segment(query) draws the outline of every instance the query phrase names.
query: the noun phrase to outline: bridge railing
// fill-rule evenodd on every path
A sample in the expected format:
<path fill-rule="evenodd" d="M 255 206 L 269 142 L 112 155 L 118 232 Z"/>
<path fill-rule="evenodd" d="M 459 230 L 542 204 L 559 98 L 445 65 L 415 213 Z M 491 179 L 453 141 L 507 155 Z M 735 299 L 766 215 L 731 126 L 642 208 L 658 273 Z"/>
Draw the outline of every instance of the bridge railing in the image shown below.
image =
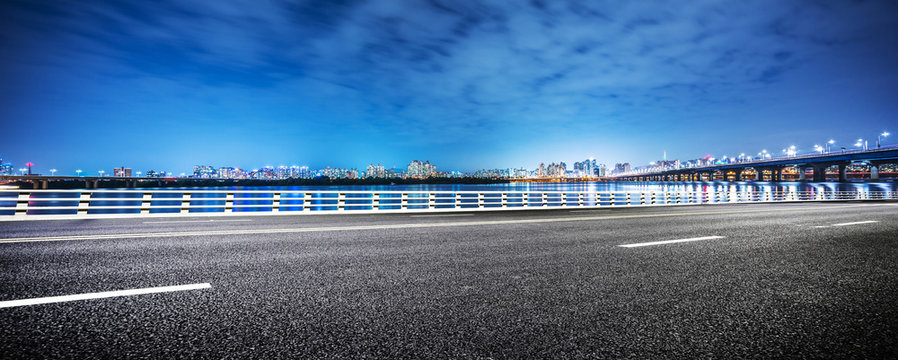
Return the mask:
<path fill-rule="evenodd" d="M 623 206 L 683 205 L 758 202 L 862 200 L 898 199 L 898 191 L 699 191 L 640 192 L 628 191 L 603 192 L 551 191 L 348 191 L 302 190 L 51 190 L 0 189 L 0 218 L 43 217 L 62 215 L 161 214 L 210 214 L 284 214 L 453 211 L 542 209 L 557 208 L 589 208 Z"/>

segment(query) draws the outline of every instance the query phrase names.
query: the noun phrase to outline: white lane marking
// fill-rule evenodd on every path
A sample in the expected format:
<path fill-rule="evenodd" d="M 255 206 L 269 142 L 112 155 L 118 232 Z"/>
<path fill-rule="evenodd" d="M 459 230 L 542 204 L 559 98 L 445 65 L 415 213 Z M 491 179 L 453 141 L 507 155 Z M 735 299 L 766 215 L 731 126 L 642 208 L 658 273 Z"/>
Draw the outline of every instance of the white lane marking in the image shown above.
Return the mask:
<path fill-rule="evenodd" d="M 142 223 L 147 224 L 153 224 L 176 223 L 194 223 L 215 222 L 249 222 L 254 221 L 249 219 L 235 219 L 231 220 L 227 219 L 221 220 L 216 220 L 195 220 L 161 221 L 147 221 Z"/>
<path fill-rule="evenodd" d="M 612 211 L 609 209 L 598 209 L 594 210 L 576 210 L 568 211 L 571 213 L 590 213 L 605 212 Z"/>
<path fill-rule="evenodd" d="M 475 214 L 437 214 L 433 215 L 412 215 L 409 217 L 416 218 L 437 217 L 459 217 L 472 216 Z"/>
<path fill-rule="evenodd" d="M 344 227 L 292 228 L 270 229 L 251 229 L 213 230 L 186 232 L 113 234 L 93 235 L 79 235 L 44 237 L 12 238 L 0 238 L 0 243 L 10 243 L 56 241 L 62 241 L 115 239 L 152 238 L 192 236 L 241 235 L 318 232 L 401 229 L 447 227 L 519 224 L 534 224 L 560 222 L 593 221 L 664 217 L 694 216 L 701 215 L 722 215 L 735 214 L 813 211 L 832 209 L 842 209 L 858 207 L 870 207 L 876 205 L 859 205 L 849 206 L 841 205 L 837 206 L 805 208 L 740 210 L 728 211 L 705 211 L 670 213 L 661 213 L 626 215 L 602 216 L 562 217 L 511 220 L 477 221 L 432 223 L 349 226 Z"/>
<path fill-rule="evenodd" d="M 879 221 L 861 221 L 857 222 L 852 222 L 846 223 L 834 224 L 831 226 L 845 226 L 854 225 L 865 224 L 876 223 Z"/>
<path fill-rule="evenodd" d="M 814 228 L 827 228 L 831 226 L 826 225 L 817 225 L 819 226 L 814 226 Z"/>
<path fill-rule="evenodd" d="M 686 242 L 699 241 L 706 240 L 721 239 L 726 237 L 720 236 L 708 236 L 704 237 L 700 237 L 683 239 L 673 240 L 660 241 L 640 243 L 629 244 L 617 245 L 620 247 L 624 247 L 628 248 L 637 247 L 647 246 L 668 244 Z"/>
<path fill-rule="evenodd" d="M 0 308 L 3 308 L 63 302 L 104 298 L 139 295 L 168 292 L 193 290 L 211 288 L 211 284 L 207 283 L 199 283 L 195 284 L 181 285 L 149 288 L 136 289 L 90 293 L 70 295 L 36 298 L 28 299 L 5 301 L 0 302 Z"/>

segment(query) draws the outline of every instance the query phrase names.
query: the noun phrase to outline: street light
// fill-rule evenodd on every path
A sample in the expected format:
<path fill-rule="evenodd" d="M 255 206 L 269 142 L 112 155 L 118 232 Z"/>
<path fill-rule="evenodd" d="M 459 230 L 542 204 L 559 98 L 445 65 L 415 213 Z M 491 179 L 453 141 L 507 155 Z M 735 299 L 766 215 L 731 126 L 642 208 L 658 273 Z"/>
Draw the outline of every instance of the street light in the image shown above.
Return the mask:
<path fill-rule="evenodd" d="M 814 146 L 814 150 L 817 151 L 819 151 L 822 155 L 824 151 L 824 147 L 815 144 Z"/>
<path fill-rule="evenodd" d="M 76 176 L 80 176 L 80 175 L 82 171 L 83 170 L 79 169 L 74 172 L 76 172 Z"/>
<path fill-rule="evenodd" d="M 886 132 L 882 132 L 884 133 L 879 134 L 877 138 L 877 148 L 880 148 L 881 144 L 881 139 L 890 135 L 890 133 Z"/>
<path fill-rule="evenodd" d="M 827 150 L 826 151 L 826 152 L 830 152 L 831 150 L 831 145 L 835 143 L 835 141 L 831 139 L 826 143 Z"/>
<path fill-rule="evenodd" d="M 788 156 L 794 156 L 796 153 L 795 146 L 793 145 L 786 149 L 781 150 Z"/>
<path fill-rule="evenodd" d="M 22 176 L 24 176 L 26 171 L 29 169 L 25 168 L 21 168 L 19 169 L 20 171 Z"/>
<path fill-rule="evenodd" d="M 51 176 L 55 176 L 55 171 L 56 173 L 57 169 L 50 169 L 51 175 Z"/>
<path fill-rule="evenodd" d="M 866 147 L 864 146 L 866 142 L 862 139 L 858 139 L 856 143 L 853 145 L 856 147 L 864 147 L 864 150 L 866 150 Z"/>
<path fill-rule="evenodd" d="M 103 175 L 105 172 L 104 170 L 100 170 L 98 171 L 99 177 L 103 177 Z"/>

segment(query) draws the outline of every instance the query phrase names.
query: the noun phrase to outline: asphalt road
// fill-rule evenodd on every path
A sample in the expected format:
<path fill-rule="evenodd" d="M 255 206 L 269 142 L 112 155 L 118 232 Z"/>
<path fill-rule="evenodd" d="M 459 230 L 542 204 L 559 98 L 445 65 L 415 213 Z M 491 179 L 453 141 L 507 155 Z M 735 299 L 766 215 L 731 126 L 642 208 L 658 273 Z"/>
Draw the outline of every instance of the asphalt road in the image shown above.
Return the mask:
<path fill-rule="evenodd" d="M 0 222 L 0 357 L 51 358 L 115 357 L 190 358 L 643 358 L 895 358 L 898 354 L 898 202 L 847 202 L 831 203 L 723 205 L 655 208 L 457 213 L 426 216 L 403 214 L 268 217 L 174 218 Z M 10 301 L 89 293 L 208 283 L 197 289 L 18 306 Z M 691 241 L 632 247 L 618 246 L 684 239 Z"/>

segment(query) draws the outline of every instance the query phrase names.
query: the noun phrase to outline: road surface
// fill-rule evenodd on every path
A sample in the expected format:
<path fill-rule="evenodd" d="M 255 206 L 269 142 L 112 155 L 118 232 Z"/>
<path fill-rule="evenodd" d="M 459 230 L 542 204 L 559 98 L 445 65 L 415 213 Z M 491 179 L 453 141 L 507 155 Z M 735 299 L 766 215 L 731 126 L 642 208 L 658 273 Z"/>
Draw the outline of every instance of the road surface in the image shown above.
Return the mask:
<path fill-rule="evenodd" d="M 765 204 L 431 214 L 400 214 L 195 218 L 191 217 L 0 222 L 0 354 L 18 357 L 55 357 L 384 358 L 728 358 L 815 357 L 894 358 L 898 353 L 898 202 L 846 202 L 838 203 Z"/>

